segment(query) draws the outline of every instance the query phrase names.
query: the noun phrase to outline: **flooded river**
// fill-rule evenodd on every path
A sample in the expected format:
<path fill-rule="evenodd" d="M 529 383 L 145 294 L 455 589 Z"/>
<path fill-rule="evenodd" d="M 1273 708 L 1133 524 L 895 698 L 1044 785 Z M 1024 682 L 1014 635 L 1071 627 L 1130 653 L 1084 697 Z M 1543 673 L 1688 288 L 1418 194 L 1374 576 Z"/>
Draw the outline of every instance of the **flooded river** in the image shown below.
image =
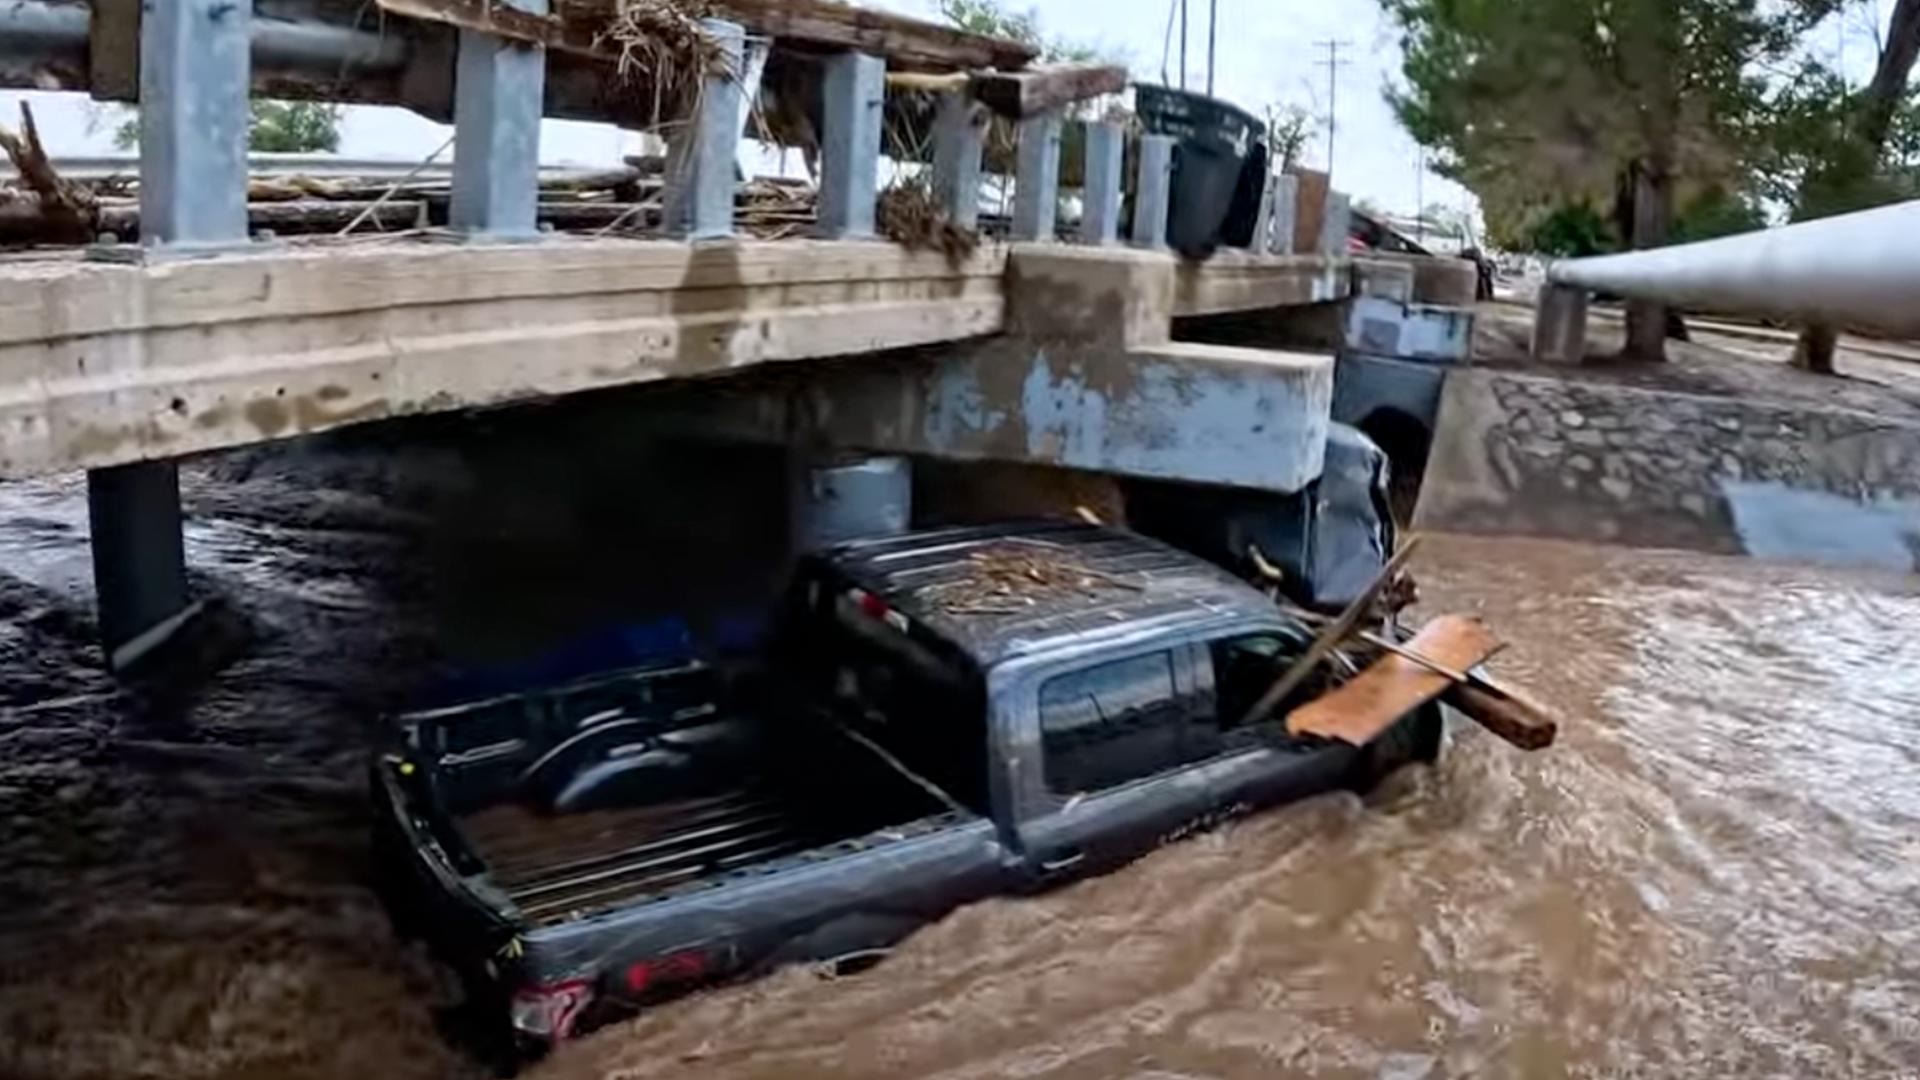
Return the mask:
<path fill-rule="evenodd" d="M 1458 730 L 1443 767 L 1403 775 L 1366 803 L 1340 796 L 1280 810 L 1165 849 L 1124 871 L 1041 897 L 982 903 L 918 934 L 870 973 L 832 981 L 800 969 L 668 1005 L 572 1046 L 536 1070 L 539 1077 L 1066 1077 L 1714 1075 L 1914 1075 L 1920 1066 L 1920 665 L 1920 588 L 1912 579 L 1560 544 L 1435 537 L 1416 562 L 1429 611 L 1478 610 L 1514 644 L 1493 665 L 1565 711 L 1561 745 L 1523 756 L 1475 729 Z M 136 702 L 113 692 L 87 643 L 83 493 L 71 483 L 0 487 L 0 1077 L 450 1076 L 475 1071 L 444 1044 L 433 1019 L 450 994 L 418 952 L 395 942 L 365 882 L 362 771 L 370 717 L 431 668 L 414 522 L 384 501 L 304 491 L 258 476 L 243 484 L 188 482 L 193 564 L 258 623 L 250 654 L 185 702 Z"/>

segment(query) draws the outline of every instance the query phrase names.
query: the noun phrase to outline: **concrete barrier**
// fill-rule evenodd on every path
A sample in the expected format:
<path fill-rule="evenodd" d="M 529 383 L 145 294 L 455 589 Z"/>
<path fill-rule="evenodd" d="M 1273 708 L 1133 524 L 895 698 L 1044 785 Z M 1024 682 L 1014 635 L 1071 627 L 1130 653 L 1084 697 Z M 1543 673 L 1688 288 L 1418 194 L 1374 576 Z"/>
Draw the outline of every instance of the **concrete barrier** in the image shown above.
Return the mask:
<path fill-rule="evenodd" d="M 1447 377 L 1416 519 L 1417 527 L 1451 531 L 1532 535 L 1912 569 L 1920 556 L 1920 425 L 1850 410 L 1660 391 L 1484 370 L 1454 370 Z"/>

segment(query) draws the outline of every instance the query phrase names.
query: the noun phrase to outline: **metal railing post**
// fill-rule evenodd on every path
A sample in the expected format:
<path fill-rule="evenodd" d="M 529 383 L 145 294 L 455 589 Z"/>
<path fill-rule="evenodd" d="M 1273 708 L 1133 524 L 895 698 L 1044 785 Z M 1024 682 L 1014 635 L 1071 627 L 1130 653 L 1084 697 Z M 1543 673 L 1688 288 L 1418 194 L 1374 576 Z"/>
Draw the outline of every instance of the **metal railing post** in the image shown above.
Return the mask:
<path fill-rule="evenodd" d="M 700 24 L 716 43 L 721 57 L 720 68 L 704 77 L 701 97 L 689 131 L 675 141 L 669 159 L 663 218 L 667 232 L 691 240 L 723 239 L 734 235 L 737 155 L 745 108 L 742 80 L 746 36 L 740 24 L 714 19 L 703 19 Z"/>
<path fill-rule="evenodd" d="M 935 201 L 955 226 L 970 230 L 977 227 L 980 197 L 984 144 L 988 117 L 985 109 L 964 95 L 956 93 L 943 96 L 935 122 L 933 189 Z"/>
<path fill-rule="evenodd" d="M 1013 219 L 1013 237 L 1018 240 L 1043 242 L 1054 240 L 1059 184 L 1062 121 L 1059 113 L 1050 111 L 1025 118 L 1019 121 L 1015 201 Z"/>
<path fill-rule="evenodd" d="M 1125 133 L 1120 124 L 1102 121 L 1089 123 L 1086 128 L 1081 236 L 1084 243 L 1097 246 L 1112 245 L 1117 239 L 1120 212 Z"/>
<path fill-rule="evenodd" d="M 885 90 L 885 62 L 882 57 L 850 52 L 832 56 L 827 63 L 823 87 L 824 99 L 818 234 L 827 239 L 870 239 L 874 234 L 877 179 Z"/>
<path fill-rule="evenodd" d="M 452 227 L 491 237 L 527 237 L 537 233 L 539 145 L 545 80 L 545 51 L 538 46 L 496 38 L 473 30 L 459 30 L 455 86 L 455 158 L 449 218 Z M 548 0 L 502 0 L 506 5 L 534 14 L 546 14 Z"/>

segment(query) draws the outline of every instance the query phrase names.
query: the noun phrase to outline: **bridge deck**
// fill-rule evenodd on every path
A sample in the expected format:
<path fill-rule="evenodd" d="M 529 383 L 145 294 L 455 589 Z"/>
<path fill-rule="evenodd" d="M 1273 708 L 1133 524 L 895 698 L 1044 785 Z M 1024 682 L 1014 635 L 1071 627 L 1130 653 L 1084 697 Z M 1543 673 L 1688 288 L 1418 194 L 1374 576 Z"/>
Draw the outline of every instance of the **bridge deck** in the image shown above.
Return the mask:
<path fill-rule="evenodd" d="M 235 446 L 384 418 L 509 403 L 659 379 L 710 375 L 765 363 L 849 355 L 991 335 L 1005 328 L 1007 245 L 985 245 L 964 261 L 873 242 L 780 241 L 713 244 L 554 238 L 523 244 L 392 243 L 277 247 L 250 253 L 136 264 L 57 258 L 0 264 L 0 477 L 99 467 Z M 1346 261 L 1309 256 L 1256 257 L 1233 251 L 1178 273 L 1172 314 L 1199 314 L 1333 300 L 1347 295 Z"/>

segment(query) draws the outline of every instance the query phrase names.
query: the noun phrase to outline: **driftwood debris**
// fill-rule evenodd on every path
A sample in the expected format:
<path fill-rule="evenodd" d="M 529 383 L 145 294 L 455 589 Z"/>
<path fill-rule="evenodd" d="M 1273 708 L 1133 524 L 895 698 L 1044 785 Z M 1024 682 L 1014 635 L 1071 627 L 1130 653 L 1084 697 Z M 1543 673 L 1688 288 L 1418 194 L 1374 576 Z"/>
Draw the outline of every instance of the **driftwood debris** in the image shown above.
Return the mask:
<path fill-rule="evenodd" d="M 1122 92 L 1127 86 L 1127 69 L 1121 66 L 1098 64 L 1058 64 L 1039 67 L 1022 72 L 979 71 L 968 74 L 971 96 L 996 112 L 1011 119 L 1018 119 L 1059 108 L 1070 103 L 1102 95 Z"/>
<path fill-rule="evenodd" d="M 708 15 L 740 23 L 749 33 L 819 48 L 853 49 L 887 57 L 891 66 L 922 69 L 1021 68 L 1035 60 L 1038 50 L 1021 42 L 964 32 L 925 21 L 826 0 L 690 0 L 680 5 L 691 14 Z M 556 0 L 550 16 L 531 15 L 488 0 L 377 0 L 378 7 L 388 13 L 475 30 L 599 60 L 616 61 L 621 49 L 606 33 L 629 0 Z"/>
<path fill-rule="evenodd" d="M 1345 684 L 1290 712 L 1286 729 L 1294 735 L 1311 734 L 1360 746 L 1372 741 L 1411 710 L 1437 698 L 1456 683 L 1449 675 L 1482 664 L 1500 645 L 1492 633 L 1475 618 L 1445 614 L 1431 621 L 1414 637 L 1408 648 L 1424 659 L 1417 661 L 1391 651 Z"/>
<path fill-rule="evenodd" d="M 1405 538 L 1399 549 L 1371 584 L 1358 595 L 1339 616 L 1325 626 L 1310 646 L 1249 710 L 1241 722 L 1243 726 L 1257 723 L 1263 720 L 1292 693 L 1357 630 L 1383 592 L 1399 575 L 1419 545 L 1421 537 L 1414 535 Z"/>
<path fill-rule="evenodd" d="M 53 166 L 41 142 L 30 105 L 21 102 L 22 132 L 17 135 L 0 127 L 0 143 L 19 176 L 24 191 L 17 189 L 0 190 L 0 242 L 84 243 L 92 238 L 96 231 L 98 204 L 92 192 L 61 177 Z"/>

